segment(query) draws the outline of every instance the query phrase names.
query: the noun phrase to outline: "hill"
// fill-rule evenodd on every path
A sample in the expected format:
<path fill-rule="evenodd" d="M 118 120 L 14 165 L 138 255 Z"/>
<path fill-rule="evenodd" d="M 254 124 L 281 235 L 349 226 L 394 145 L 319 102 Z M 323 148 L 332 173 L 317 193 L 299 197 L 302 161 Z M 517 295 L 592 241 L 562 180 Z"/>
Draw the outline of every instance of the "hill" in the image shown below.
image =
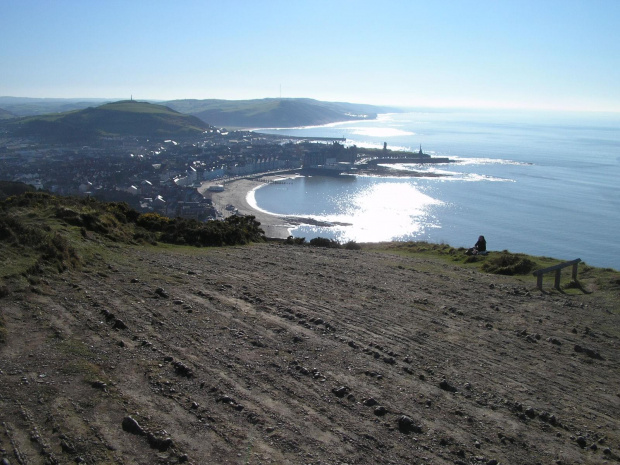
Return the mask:
<path fill-rule="evenodd" d="M 324 102 L 311 99 L 298 99 L 220 100 L 178 100 L 166 102 L 169 107 L 181 112 L 194 115 L 214 126 L 232 128 L 290 127 L 318 125 L 344 121 L 376 118 L 377 113 L 398 110 L 368 105 L 333 102 Z"/>
<path fill-rule="evenodd" d="M 151 215 L 141 227 L 135 214 L 120 204 L 103 204 L 87 199 L 65 199 L 29 192 L 0 203 L 0 416 L 0 458 L 12 463 L 107 464 L 243 463 L 474 464 L 571 464 L 618 463 L 620 443 L 619 272 L 580 265 L 578 284 L 563 279 L 563 291 L 535 289 L 532 275 L 501 276 L 483 272 L 480 267 L 502 256 L 499 252 L 467 262 L 464 252 L 444 245 L 413 243 L 362 245 L 361 251 L 261 241 L 242 246 L 198 248 L 161 243 L 159 233 L 166 221 Z M 528 258 L 544 264 L 551 259 Z"/>
<path fill-rule="evenodd" d="M 55 141 L 86 141 L 105 136 L 130 136 L 156 138 L 180 137 L 199 134 L 210 127 L 196 117 L 179 113 L 165 106 L 130 100 L 105 104 L 97 107 L 61 113 L 21 118 L 10 122 L 8 127 L 14 130 L 17 136 L 33 136 Z"/>
<path fill-rule="evenodd" d="M 4 119 L 8 119 L 15 118 L 16 116 L 16 115 L 8 111 L 1 108 L 0 109 L 0 120 Z"/>
<path fill-rule="evenodd" d="M 34 98 L 18 97 L 0 96 L 0 107 L 19 117 L 28 116 L 44 115 L 44 114 L 65 112 L 83 109 L 90 107 L 100 105 L 111 101 L 108 99 L 82 99 L 60 98 Z"/>

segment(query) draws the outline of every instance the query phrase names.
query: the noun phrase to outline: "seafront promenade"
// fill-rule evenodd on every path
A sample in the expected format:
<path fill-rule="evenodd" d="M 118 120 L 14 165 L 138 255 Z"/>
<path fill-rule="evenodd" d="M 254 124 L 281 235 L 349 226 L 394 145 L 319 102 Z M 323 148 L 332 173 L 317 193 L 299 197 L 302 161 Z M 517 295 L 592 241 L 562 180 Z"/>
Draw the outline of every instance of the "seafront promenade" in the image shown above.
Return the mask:
<path fill-rule="evenodd" d="M 250 204 L 247 199 L 249 193 L 253 190 L 270 181 L 280 180 L 287 177 L 293 177 L 293 174 L 284 175 L 280 174 L 263 174 L 258 177 L 255 175 L 247 177 L 236 178 L 232 180 L 216 180 L 203 182 L 198 191 L 206 197 L 211 199 L 216 209 L 225 217 L 232 215 L 234 212 L 225 208 L 231 204 L 241 215 L 253 215 L 261 223 L 261 227 L 265 232 L 266 237 L 285 239 L 290 235 L 289 231 L 294 225 L 283 217 L 266 213 L 257 209 Z M 224 185 L 224 190 L 220 192 L 208 191 L 209 187 L 215 185 Z"/>

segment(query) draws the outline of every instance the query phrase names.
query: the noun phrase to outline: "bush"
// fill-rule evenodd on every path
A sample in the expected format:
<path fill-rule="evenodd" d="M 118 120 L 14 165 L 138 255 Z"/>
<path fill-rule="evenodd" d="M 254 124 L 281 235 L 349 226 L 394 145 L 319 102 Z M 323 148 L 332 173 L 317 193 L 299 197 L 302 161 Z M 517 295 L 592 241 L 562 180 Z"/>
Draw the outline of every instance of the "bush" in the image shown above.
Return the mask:
<path fill-rule="evenodd" d="M 357 243 L 354 241 L 348 241 L 344 246 L 345 249 L 350 250 L 361 250 L 361 246 Z"/>
<path fill-rule="evenodd" d="M 141 227 L 149 231 L 158 232 L 164 231 L 165 227 L 169 225 L 172 220 L 169 218 L 156 213 L 146 213 L 138 216 L 136 220 L 136 224 Z"/>
<path fill-rule="evenodd" d="M 500 252 L 500 254 L 489 256 L 486 262 L 482 266 L 482 270 L 487 272 L 505 275 L 528 274 L 536 268 L 537 264 L 522 254 L 512 254 L 507 251 Z"/>
<path fill-rule="evenodd" d="M 291 235 L 290 237 L 289 235 L 285 241 L 285 244 L 298 245 L 303 245 L 305 242 L 305 238 L 302 237 L 296 238 Z"/>
<path fill-rule="evenodd" d="M 333 248 L 340 248 L 340 244 L 336 241 L 331 239 L 319 237 L 310 240 L 309 244 L 312 246 L 316 247 Z"/>

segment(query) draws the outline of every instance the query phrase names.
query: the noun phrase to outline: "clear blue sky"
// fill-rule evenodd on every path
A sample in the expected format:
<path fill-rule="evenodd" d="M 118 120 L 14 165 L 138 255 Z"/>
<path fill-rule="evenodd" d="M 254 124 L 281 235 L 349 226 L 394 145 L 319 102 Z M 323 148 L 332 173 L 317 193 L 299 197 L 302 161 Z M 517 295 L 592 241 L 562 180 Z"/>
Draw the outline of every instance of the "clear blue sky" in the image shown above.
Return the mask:
<path fill-rule="evenodd" d="M 281 96 L 392 105 L 545 108 L 620 112 L 620 0 L 405 0 L 401 1 L 329 0 L 244 1 L 230 0 L 0 0 L 0 96 L 133 98 L 140 99 L 214 98 L 235 99 L 275 97 Z"/>

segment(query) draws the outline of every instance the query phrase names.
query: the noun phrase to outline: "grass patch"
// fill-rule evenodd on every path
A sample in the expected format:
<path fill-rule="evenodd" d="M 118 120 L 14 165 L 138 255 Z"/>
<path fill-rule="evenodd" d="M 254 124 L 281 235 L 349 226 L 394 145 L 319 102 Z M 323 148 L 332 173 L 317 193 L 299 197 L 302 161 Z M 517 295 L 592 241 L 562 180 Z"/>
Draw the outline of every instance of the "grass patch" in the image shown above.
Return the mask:
<path fill-rule="evenodd" d="M 60 367 L 60 372 L 66 375 L 72 375 L 83 376 L 86 382 L 93 382 L 100 378 L 101 370 L 98 366 L 91 362 L 83 359 L 75 359 L 67 362 Z"/>
<path fill-rule="evenodd" d="M 90 348 L 83 342 L 79 340 L 75 339 L 67 339 L 59 342 L 57 346 L 58 351 L 68 355 L 86 358 L 94 357 L 94 355 Z"/>

